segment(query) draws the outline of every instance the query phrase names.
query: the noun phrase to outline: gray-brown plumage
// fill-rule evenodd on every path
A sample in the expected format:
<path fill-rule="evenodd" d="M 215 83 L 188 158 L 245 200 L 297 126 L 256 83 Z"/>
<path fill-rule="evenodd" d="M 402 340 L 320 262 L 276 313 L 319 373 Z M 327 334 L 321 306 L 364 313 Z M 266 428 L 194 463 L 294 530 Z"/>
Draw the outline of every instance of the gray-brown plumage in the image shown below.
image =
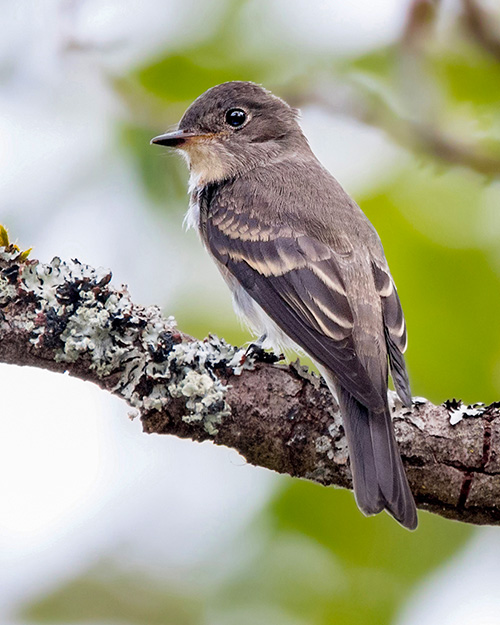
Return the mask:
<path fill-rule="evenodd" d="M 404 526 L 413 530 L 417 524 L 416 510 L 395 441 L 387 398 L 388 361 L 397 392 L 406 406 L 412 403 L 403 354 L 406 347 L 406 328 L 400 303 L 378 235 L 358 206 L 315 158 L 298 124 L 296 111 L 257 84 L 233 81 L 216 86 L 199 97 L 184 114 L 177 131 L 155 138 L 152 142 L 181 148 L 190 166 L 192 194 L 188 222 L 198 228 L 203 241 L 232 290 L 235 305 L 253 329 L 275 343 L 298 345 L 313 358 L 340 403 L 348 443 L 356 500 L 364 514 L 376 514 L 385 508 Z"/>

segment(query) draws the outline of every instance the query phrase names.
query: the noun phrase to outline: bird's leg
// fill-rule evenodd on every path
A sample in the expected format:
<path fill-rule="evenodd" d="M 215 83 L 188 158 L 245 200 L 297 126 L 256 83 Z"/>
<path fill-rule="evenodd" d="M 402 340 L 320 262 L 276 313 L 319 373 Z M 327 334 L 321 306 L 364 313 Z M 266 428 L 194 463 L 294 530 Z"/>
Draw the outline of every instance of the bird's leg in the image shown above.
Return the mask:
<path fill-rule="evenodd" d="M 263 333 L 257 340 L 253 342 L 249 345 L 249 349 L 252 347 L 254 347 L 262 349 L 263 345 L 267 338 L 267 333 Z"/>

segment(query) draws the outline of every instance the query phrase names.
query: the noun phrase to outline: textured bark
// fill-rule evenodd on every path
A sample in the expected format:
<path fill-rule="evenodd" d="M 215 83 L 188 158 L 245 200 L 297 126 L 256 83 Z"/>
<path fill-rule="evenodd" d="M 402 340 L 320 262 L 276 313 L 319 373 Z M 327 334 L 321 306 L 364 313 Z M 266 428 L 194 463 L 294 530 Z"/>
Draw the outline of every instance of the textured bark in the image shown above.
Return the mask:
<path fill-rule="evenodd" d="M 245 352 L 212 337 L 199 342 L 177 330 L 173 318 L 163 318 L 156 307 L 143 308 L 131 302 L 127 289 L 110 286 L 110 274 L 78 263 L 62 263 L 58 258 L 47 264 L 24 260 L 15 246 L 0 248 L 0 362 L 32 366 L 72 375 L 87 380 L 124 399 L 139 412 L 145 432 L 174 435 L 198 441 L 209 440 L 235 449 L 252 464 L 324 484 L 350 488 L 351 482 L 346 443 L 338 408 L 324 383 L 297 363 L 286 365 L 273 363 L 269 355 L 255 354 L 244 358 Z M 452 519 L 479 524 L 500 524 L 500 404 L 466 406 L 452 399 L 439 407 L 423 399 L 415 400 L 413 410 L 404 409 L 392 393 L 395 432 L 418 507 Z"/>

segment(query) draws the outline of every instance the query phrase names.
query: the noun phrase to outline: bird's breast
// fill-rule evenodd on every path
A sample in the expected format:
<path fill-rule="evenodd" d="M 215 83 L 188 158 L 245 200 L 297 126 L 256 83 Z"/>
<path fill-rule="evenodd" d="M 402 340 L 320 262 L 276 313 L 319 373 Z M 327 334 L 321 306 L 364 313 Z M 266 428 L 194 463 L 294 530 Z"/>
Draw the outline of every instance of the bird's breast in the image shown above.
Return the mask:
<path fill-rule="evenodd" d="M 216 260 L 216 264 L 231 291 L 233 307 L 241 322 L 257 337 L 267 336 L 262 345 L 264 349 L 272 349 L 276 354 L 288 350 L 292 350 L 299 353 L 303 353 L 303 350 L 282 331 L 275 322 L 249 294 L 230 272 L 220 263 Z"/>

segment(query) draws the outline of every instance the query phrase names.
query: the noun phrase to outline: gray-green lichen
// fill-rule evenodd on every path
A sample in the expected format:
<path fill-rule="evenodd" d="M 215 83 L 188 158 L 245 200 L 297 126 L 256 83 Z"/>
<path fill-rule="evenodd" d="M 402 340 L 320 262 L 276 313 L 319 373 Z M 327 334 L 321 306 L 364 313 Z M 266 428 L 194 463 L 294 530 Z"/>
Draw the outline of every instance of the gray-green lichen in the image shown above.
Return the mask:
<path fill-rule="evenodd" d="M 18 265 L 19 274 L 13 284 L 12 276 L 0 275 L 0 304 L 6 305 L 24 292 L 33 304 L 22 318 L 22 329 L 30 333 L 30 342 L 36 347 L 53 347 L 55 361 L 73 363 L 84 357 L 88 360 L 88 366 L 101 378 L 119 373 L 119 380 L 112 390 L 141 412 L 164 409 L 172 398 L 186 397 L 186 413 L 182 419 L 188 423 L 201 423 L 210 435 L 215 435 L 224 417 L 231 413 L 225 398 L 227 388 L 215 373 L 219 367 L 232 367 L 237 373 L 243 368 L 252 368 L 252 358 L 242 364 L 244 352 L 211 335 L 203 341 L 188 341 L 178 331 L 173 316 L 165 319 L 157 306 L 139 307 L 133 304 L 126 288 L 117 289 L 107 286 L 112 276 L 107 270 L 92 268 L 75 260 L 67 263 L 55 257 L 51 263 L 44 264 L 34 261 Z M 0 260 L 14 261 L 7 248 L 0 248 Z"/>
<path fill-rule="evenodd" d="M 347 442 L 343 433 L 341 416 L 338 410 L 332 413 L 332 420 L 328 427 L 328 434 L 319 436 L 315 441 L 315 450 L 320 456 L 324 456 L 327 460 L 328 466 L 332 461 L 341 465 L 346 464 L 348 456 Z"/>

